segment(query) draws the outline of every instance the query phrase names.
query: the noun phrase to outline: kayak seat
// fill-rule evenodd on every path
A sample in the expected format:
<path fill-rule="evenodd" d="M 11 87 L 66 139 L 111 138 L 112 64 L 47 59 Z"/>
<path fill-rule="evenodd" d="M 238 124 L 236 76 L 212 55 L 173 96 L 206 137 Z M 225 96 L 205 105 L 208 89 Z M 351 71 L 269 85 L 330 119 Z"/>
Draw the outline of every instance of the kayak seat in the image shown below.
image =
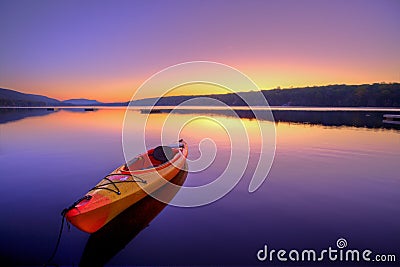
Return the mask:
<path fill-rule="evenodd" d="M 156 166 L 164 163 L 169 161 L 173 158 L 175 154 L 170 146 L 159 146 L 155 148 L 151 156 L 155 160 L 153 161 L 152 159 L 153 166 Z"/>

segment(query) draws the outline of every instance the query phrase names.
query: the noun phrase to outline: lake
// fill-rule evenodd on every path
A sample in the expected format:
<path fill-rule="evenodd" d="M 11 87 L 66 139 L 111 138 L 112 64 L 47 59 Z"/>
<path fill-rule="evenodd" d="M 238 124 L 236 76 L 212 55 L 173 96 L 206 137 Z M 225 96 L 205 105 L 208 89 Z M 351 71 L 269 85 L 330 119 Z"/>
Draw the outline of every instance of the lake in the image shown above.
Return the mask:
<path fill-rule="evenodd" d="M 239 121 L 249 129 L 250 160 L 242 178 L 234 189 L 218 201 L 200 207 L 186 208 L 163 205 L 149 197 L 137 206 L 133 206 L 120 218 L 101 233 L 90 235 L 71 226 L 70 232 L 65 228 L 54 262 L 61 265 L 88 265 L 92 263 L 114 265 L 272 265 L 269 261 L 259 262 L 256 253 L 266 245 L 273 249 L 312 249 L 319 250 L 335 246 L 339 237 L 347 240 L 348 248 L 364 250 L 369 249 L 375 254 L 395 254 L 399 262 L 400 232 L 400 127 L 382 123 L 382 114 L 391 113 L 386 110 L 279 110 L 274 113 L 276 123 L 262 119 L 259 124 L 267 126 L 276 125 L 276 149 L 274 161 L 268 177 L 257 191 L 249 193 L 248 188 L 259 154 L 259 140 L 255 139 L 257 121 L 245 110 L 236 117 L 231 117 L 222 110 L 203 110 L 183 110 L 175 114 L 173 120 L 178 124 L 197 116 L 217 119 L 227 125 L 233 125 Z M 0 169 L 2 180 L 0 199 L 2 210 L 0 225 L 0 261 L 6 265 L 43 265 L 51 254 L 57 240 L 61 219 L 60 212 L 84 194 L 102 178 L 124 162 L 121 131 L 125 113 L 123 108 L 100 109 L 91 111 L 80 109 L 2 109 L 0 113 Z M 205 138 L 213 139 L 217 149 L 214 161 L 204 171 L 192 172 L 190 162 L 188 173 L 181 173 L 176 179 L 188 187 L 208 184 L 223 172 L 230 155 L 229 135 L 211 120 L 196 120 L 181 131 L 181 136 L 189 143 L 189 160 L 195 160 L 201 156 L 198 145 Z M 165 110 L 150 115 L 136 109 L 129 111 L 133 118 L 141 119 L 149 115 L 148 144 L 152 146 L 159 144 L 160 129 L 155 127 L 167 119 L 169 111 Z M 275 259 L 274 264 L 294 264 L 289 262 L 280 262 Z M 244 141 L 243 150 L 248 145 Z"/>

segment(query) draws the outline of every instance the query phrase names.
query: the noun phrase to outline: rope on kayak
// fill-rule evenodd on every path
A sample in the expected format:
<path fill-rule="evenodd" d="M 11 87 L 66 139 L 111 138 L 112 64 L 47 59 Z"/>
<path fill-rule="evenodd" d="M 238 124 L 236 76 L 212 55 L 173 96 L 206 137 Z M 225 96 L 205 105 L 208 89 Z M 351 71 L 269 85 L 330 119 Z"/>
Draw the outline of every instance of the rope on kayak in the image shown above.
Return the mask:
<path fill-rule="evenodd" d="M 96 186 L 90 190 L 90 191 L 94 189 L 103 189 L 108 190 L 112 192 L 117 193 L 117 195 L 120 195 L 121 193 L 119 189 L 113 181 L 106 177 L 109 177 L 107 176 L 102 179 L 109 181 L 108 182 L 110 183 L 105 183 L 98 186 Z M 109 185 L 112 184 L 114 186 L 115 190 L 111 189 L 107 187 L 102 187 L 108 185 Z"/>
<path fill-rule="evenodd" d="M 43 265 L 46 266 L 56 266 L 56 265 L 51 263 L 51 262 L 54 258 L 58 250 L 59 245 L 61 240 L 63 230 L 65 221 L 65 216 L 68 211 L 76 207 L 76 205 L 77 205 L 84 200 L 89 200 L 93 197 L 89 195 L 87 195 L 83 197 L 74 202 L 72 205 L 67 208 L 64 209 L 61 213 L 62 219 L 60 228 L 59 233 L 55 247 L 52 254 L 45 264 Z M 68 230 L 70 230 L 70 226 L 67 220 L 67 224 Z"/>
<path fill-rule="evenodd" d="M 51 263 L 51 262 L 55 256 L 57 252 L 61 239 L 62 234 L 64 226 L 65 219 L 65 215 L 62 216 L 61 226 L 60 228 L 58 237 L 57 242 L 54 249 L 52 254 L 45 264 L 43 265 L 46 266 L 58 266 L 56 265 Z"/>
<path fill-rule="evenodd" d="M 117 185 L 115 184 L 124 183 L 133 183 L 131 182 L 138 183 L 142 183 L 146 184 L 148 182 L 147 181 L 139 177 L 132 174 L 124 174 L 114 173 L 106 176 L 102 179 L 107 181 L 109 182 L 104 183 L 94 187 L 88 191 L 98 190 L 96 189 L 102 189 L 110 191 L 115 193 L 118 195 L 122 194 L 121 193 Z M 133 180 L 118 181 L 114 181 L 108 178 L 108 177 L 113 176 L 120 176 L 123 175 L 129 176 L 133 178 Z M 106 187 L 109 185 L 111 185 L 115 188 L 114 189 Z M 137 180 L 134 179 L 136 178 Z"/>

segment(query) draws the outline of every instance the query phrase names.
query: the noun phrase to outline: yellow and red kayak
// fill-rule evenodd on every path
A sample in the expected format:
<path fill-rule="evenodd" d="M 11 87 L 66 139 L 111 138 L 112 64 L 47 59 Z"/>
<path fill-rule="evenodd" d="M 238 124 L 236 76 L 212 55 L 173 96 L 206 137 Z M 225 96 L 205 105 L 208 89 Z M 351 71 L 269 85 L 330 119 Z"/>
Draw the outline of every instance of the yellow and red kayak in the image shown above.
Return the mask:
<path fill-rule="evenodd" d="M 122 165 L 105 177 L 83 197 L 81 198 L 68 208 L 63 211 L 63 214 L 70 223 L 79 229 L 89 233 L 94 233 L 127 208 L 147 196 L 147 192 L 151 193 L 160 188 L 184 169 L 188 152 L 187 143 L 180 139 L 178 146 L 161 146 L 154 148 Z"/>

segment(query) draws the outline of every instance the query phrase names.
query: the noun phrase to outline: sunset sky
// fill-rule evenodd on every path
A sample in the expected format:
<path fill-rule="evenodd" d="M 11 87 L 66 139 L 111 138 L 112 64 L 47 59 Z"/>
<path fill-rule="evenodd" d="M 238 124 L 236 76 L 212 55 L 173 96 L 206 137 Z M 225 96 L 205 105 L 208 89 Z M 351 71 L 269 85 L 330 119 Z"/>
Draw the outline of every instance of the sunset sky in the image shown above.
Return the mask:
<path fill-rule="evenodd" d="M 50 0 L 24 1 L 0 0 L 0 86 L 28 93 L 42 94 L 62 100 L 73 98 L 88 98 L 106 102 L 129 100 L 136 89 L 153 74 L 171 65 L 194 60 L 208 60 L 227 64 L 245 73 L 261 88 L 289 87 L 334 84 L 355 84 L 381 82 L 400 82 L 400 0 L 370 0 L 260 1 L 198 1 L 194 0 L 184 1 L 56 1 Z"/>

